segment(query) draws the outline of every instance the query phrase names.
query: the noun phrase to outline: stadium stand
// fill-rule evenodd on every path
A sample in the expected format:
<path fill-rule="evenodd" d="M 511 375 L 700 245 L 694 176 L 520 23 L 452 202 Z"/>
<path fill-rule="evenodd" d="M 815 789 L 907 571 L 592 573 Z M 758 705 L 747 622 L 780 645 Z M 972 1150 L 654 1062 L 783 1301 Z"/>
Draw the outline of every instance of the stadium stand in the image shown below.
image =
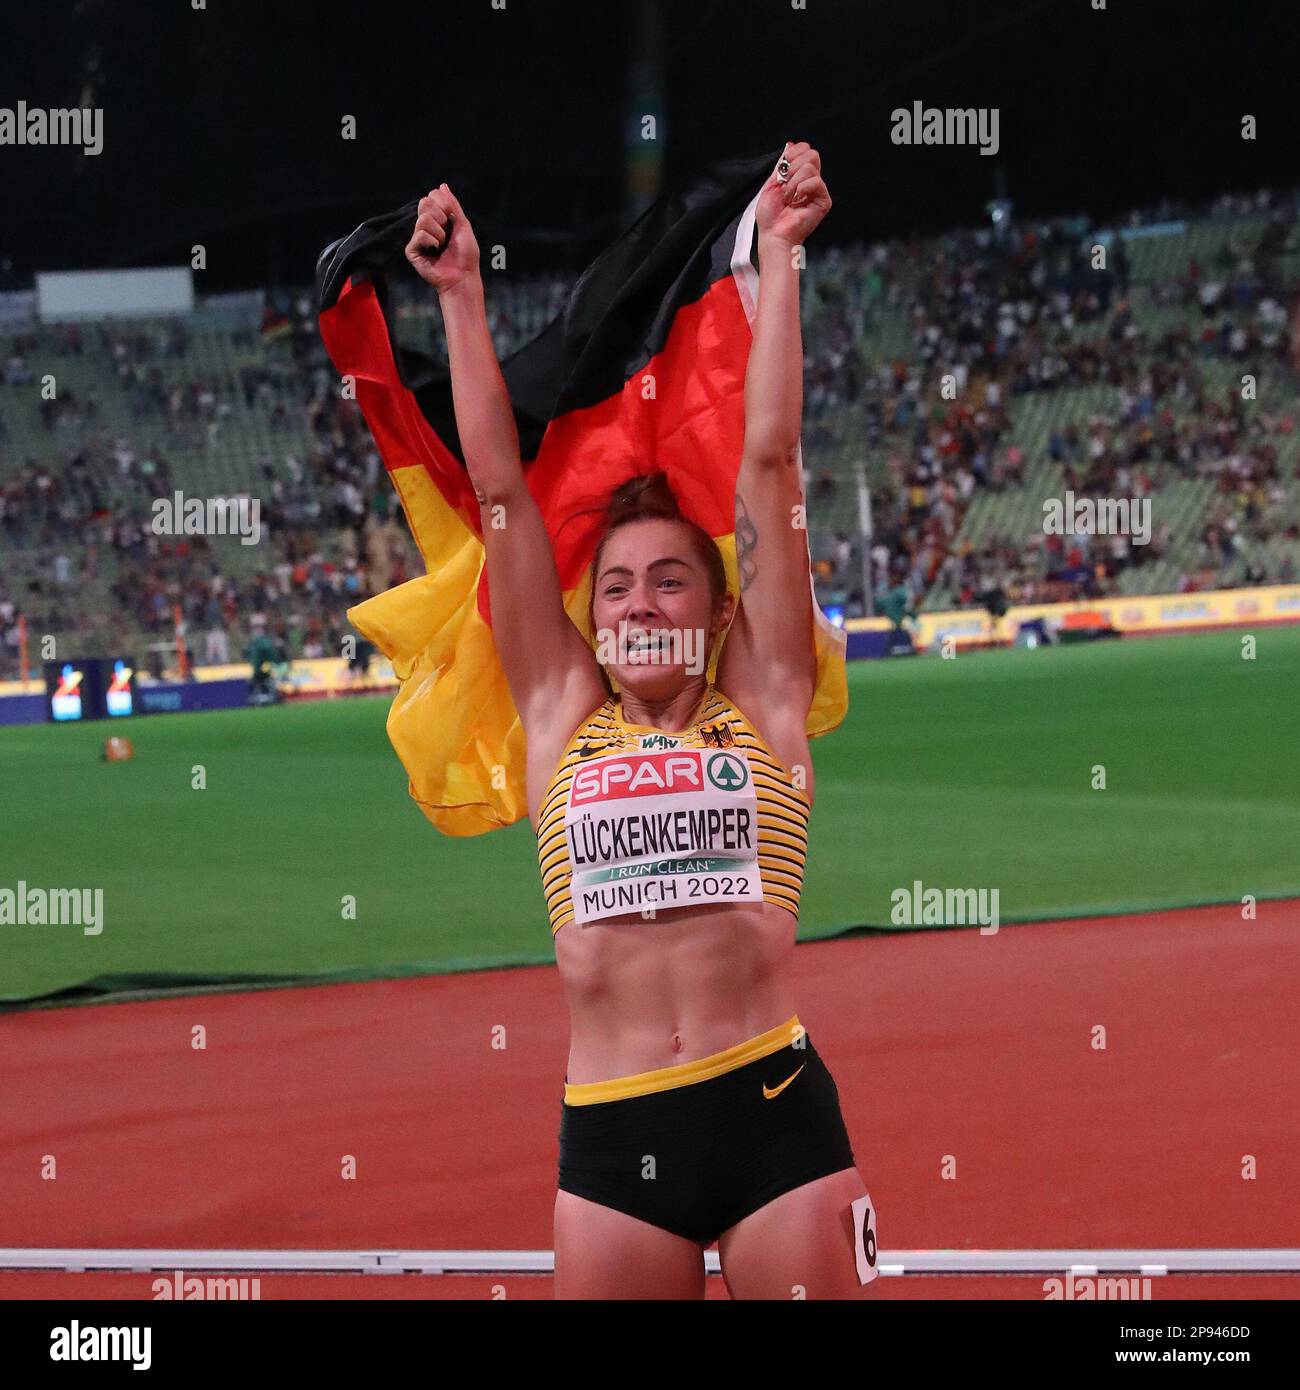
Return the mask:
<path fill-rule="evenodd" d="M 868 603 L 859 538 L 858 481 L 870 488 L 874 523 L 868 559 L 875 594 L 903 584 L 914 609 L 1165 592 L 1294 581 L 1300 566 L 1300 397 L 1288 324 L 1297 281 L 1296 193 L 1224 199 L 1192 216 L 1164 205 L 1109 234 L 1073 219 L 828 250 L 811 257 L 805 280 L 805 452 L 810 534 L 819 598 L 854 617 Z M 292 657 L 338 653 L 350 604 L 416 573 L 419 562 L 360 412 L 340 397 L 307 297 L 248 296 L 203 305 L 189 320 L 21 326 L 9 334 L 0 393 L 0 678 L 17 675 L 17 614 L 26 613 L 30 631 L 72 633 L 86 649 L 165 651 L 179 606 L 198 663 L 239 659 L 257 614 Z M 259 498 L 264 543 L 245 547 L 233 536 L 158 537 L 149 525 L 155 498 L 185 495 Z M 1066 495 L 1150 499 L 1151 540 L 1044 534 L 1043 502 Z M 560 309 L 568 282 L 545 277 L 488 283 L 493 336 L 503 356 L 533 337 Z M 436 306 L 414 286 L 402 290 L 403 336 L 433 353 L 445 352 Z M 1093 268 L 1090 246 L 1106 245 L 1107 268 Z"/>

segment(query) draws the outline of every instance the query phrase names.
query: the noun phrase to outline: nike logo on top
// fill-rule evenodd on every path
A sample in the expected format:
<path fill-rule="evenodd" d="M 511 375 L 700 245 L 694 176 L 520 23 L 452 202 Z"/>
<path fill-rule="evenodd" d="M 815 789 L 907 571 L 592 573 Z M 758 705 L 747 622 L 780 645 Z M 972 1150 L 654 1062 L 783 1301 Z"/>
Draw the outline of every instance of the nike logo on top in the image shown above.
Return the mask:
<path fill-rule="evenodd" d="M 804 1069 L 802 1064 L 798 1070 L 784 1081 L 774 1088 L 770 1089 L 763 1083 L 763 1095 L 765 1099 L 770 1099 L 774 1098 L 782 1092 L 799 1074 Z"/>

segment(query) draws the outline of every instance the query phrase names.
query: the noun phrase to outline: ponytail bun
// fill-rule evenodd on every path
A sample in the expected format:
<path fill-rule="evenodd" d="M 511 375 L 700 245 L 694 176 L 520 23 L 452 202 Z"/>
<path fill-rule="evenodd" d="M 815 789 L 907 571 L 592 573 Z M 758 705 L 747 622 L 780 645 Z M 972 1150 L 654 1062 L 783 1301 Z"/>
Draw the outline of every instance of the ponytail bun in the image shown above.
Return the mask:
<path fill-rule="evenodd" d="M 686 520 L 666 475 L 662 470 L 647 474 L 637 475 L 617 487 L 611 495 L 605 514 L 605 535 L 623 524 L 646 519 Z"/>

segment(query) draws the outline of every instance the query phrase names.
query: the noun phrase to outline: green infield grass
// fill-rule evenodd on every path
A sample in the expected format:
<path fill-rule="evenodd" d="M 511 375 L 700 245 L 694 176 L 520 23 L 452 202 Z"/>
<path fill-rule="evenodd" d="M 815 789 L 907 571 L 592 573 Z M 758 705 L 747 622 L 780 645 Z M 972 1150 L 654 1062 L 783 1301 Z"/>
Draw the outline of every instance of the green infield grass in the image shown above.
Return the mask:
<path fill-rule="evenodd" d="M 891 893 L 918 880 L 926 887 L 998 889 L 1003 923 L 1300 894 L 1300 627 L 1260 629 L 1256 659 L 1243 660 L 1240 632 L 850 664 L 851 710 L 842 728 L 814 743 L 816 800 L 800 935 L 811 938 L 856 926 L 891 927 Z M 0 888 L 102 888 L 103 931 L 90 937 L 74 926 L 0 925 L 0 1001 L 158 988 L 419 973 L 554 959 L 528 823 L 467 840 L 441 836 L 407 797 L 405 776 L 384 734 L 387 699 L 351 698 L 264 709 L 140 718 L 129 725 L 0 727 Z M 122 764 L 98 757 L 109 732 L 129 733 L 137 756 Z M 193 789 L 194 767 L 204 768 L 206 788 Z M 1095 768 L 1104 768 L 1105 790 L 1094 789 Z M 355 899 L 355 920 L 344 916 L 344 898 Z"/>

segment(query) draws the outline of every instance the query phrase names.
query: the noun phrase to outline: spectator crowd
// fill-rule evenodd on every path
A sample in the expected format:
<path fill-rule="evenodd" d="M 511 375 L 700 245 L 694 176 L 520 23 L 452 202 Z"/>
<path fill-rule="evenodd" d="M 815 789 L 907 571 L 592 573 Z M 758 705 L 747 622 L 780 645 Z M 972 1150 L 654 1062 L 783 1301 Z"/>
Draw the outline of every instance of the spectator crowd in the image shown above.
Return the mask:
<path fill-rule="evenodd" d="M 1074 219 L 830 249 L 809 262 L 804 399 L 811 525 L 831 516 L 814 547 L 819 593 L 861 613 L 866 570 L 873 590 L 914 610 L 929 596 L 959 605 L 1099 596 L 1115 592 L 1121 573 L 1169 554 L 1169 524 L 1157 522 L 1147 546 L 1121 536 L 996 535 L 976 546 L 960 535 L 973 498 L 1020 489 L 1034 467 L 1050 459 L 1076 497 L 1154 498 L 1170 480 L 1210 479 L 1215 497 L 1180 588 L 1203 588 L 1274 535 L 1300 541 L 1287 490 L 1294 477 L 1296 416 L 1290 403 L 1244 397 L 1239 384 L 1224 386 L 1223 363 L 1258 380 L 1292 369 L 1284 257 L 1295 238 L 1295 202 L 1262 194 L 1209 208 L 1210 220 L 1253 215 L 1249 232 L 1226 231 L 1217 254 L 1154 283 L 1136 283 L 1124 237 L 1110 239 L 1106 267 L 1094 265 L 1086 225 Z M 229 331 L 230 356 L 203 351 L 203 338 L 178 321 L 134 327 L 118 323 L 34 329 L 10 336 L 0 395 L 0 675 L 16 673 L 18 614 L 33 633 L 77 631 L 114 649 L 171 642 L 179 613 L 192 657 L 215 665 L 239 657 L 254 627 L 295 658 L 341 653 L 348 607 L 417 573 L 418 562 L 377 451 L 355 402 L 342 399 L 306 296 Z M 268 446 L 238 490 L 259 499 L 265 538 L 250 566 L 231 540 L 154 534 L 151 504 L 192 483 L 178 456 L 199 454 L 219 471 L 230 443 L 252 420 Z M 561 307 L 567 284 L 552 277 L 508 286 L 493 297 L 490 324 L 502 356 L 531 338 Z M 1013 428 L 1021 410 L 1079 387 L 1105 387 L 1106 406 L 1050 430 L 1043 457 L 1028 457 Z M 823 460 L 872 459 L 873 532 L 865 558 L 844 517 L 854 480 Z M 410 288 L 397 295 L 405 337 L 432 354 L 446 354 L 440 319 L 427 297 Z M 63 361 L 86 365 L 94 390 L 38 391 L 38 378 Z M 1249 560 L 1245 582 L 1292 582 L 1295 566 Z M 24 411 L 30 426 L 18 447 L 13 423 Z"/>

